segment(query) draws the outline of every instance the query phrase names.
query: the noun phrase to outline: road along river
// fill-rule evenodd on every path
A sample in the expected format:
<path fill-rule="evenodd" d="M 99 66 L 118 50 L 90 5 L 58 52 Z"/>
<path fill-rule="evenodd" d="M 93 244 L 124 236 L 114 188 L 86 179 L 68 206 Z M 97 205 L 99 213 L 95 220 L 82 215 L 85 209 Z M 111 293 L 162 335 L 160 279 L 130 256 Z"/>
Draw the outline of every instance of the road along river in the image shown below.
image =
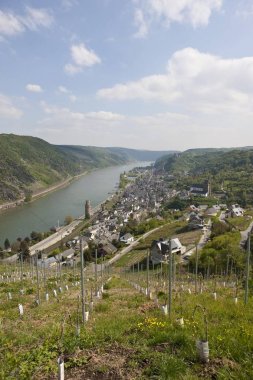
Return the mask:
<path fill-rule="evenodd" d="M 0 214 L 0 245 L 3 246 L 4 241 L 7 237 L 11 242 L 15 241 L 17 237 L 23 238 L 30 235 L 32 231 L 42 232 L 47 231 L 53 226 L 58 224 L 62 225 L 66 216 L 70 215 L 76 218 L 84 214 L 84 204 L 87 199 L 91 201 L 91 206 L 94 207 L 104 201 L 111 193 L 115 192 L 119 181 L 119 177 L 122 172 L 128 171 L 137 166 L 146 166 L 151 163 L 142 161 L 122 166 L 117 166 L 96 170 L 81 177 L 72 183 L 67 187 L 63 188 L 51 193 L 46 196 L 31 203 L 12 209 L 6 211 Z"/>

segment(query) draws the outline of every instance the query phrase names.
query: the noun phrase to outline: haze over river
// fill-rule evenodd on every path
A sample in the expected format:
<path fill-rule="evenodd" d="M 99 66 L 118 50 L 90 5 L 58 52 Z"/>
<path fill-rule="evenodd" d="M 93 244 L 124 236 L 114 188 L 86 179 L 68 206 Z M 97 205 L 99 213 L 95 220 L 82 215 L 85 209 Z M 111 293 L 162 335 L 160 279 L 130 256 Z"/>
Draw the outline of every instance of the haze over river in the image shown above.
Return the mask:
<path fill-rule="evenodd" d="M 7 237 L 11 242 L 15 241 L 17 237 L 23 238 L 30 235 L 32 231 L 42 232 L 47 231 L 53 226 L 58 225 L 58 219 L 61 226 L 66 216 L 70 215 L 76 218 L 84 214 L 84 208 L 85 200 L 90 200 L 92 208 L 101 203 L 112 193 L 116 191 L 120 174 L 125 171 L 128 171 L 137 166 L 147 166 L 151 162 L 137 162 L 122 166 L 116 166 L 97 170 L 81 177 L 66 187 L 55 191 L 40 199 L 28 204 L 12 209 L 6 211 L 0 214 L 0 245 L 3 246 L 4 241 Z"/>

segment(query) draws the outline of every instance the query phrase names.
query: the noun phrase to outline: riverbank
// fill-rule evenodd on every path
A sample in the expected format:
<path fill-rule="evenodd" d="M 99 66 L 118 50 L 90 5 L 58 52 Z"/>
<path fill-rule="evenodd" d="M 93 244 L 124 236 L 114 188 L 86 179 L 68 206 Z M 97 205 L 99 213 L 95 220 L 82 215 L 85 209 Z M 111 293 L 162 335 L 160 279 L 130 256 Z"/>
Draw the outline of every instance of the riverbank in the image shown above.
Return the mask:
<path fill-rule="evenodd" d="M 64 188 L 69 185 L 74 181 L 77 180 L 88 173 L 88 171 L 85 171 L 85 172 L 75 176 L 71 177 L 68 178 L 63 181 L 59 182 L 59 183 L 42 190 L 40 190 L 33 194 L 31 200 L 28 202 L 31 203 L 55 191 Z M 9 209 L 12 209 L 21 206 L 26 203 L 25 201 L 25 197 L 24 197 L 15 201 L 6 203 L 0 205 L 0 213 Z"/>
<path fill-rule="evenodd" d="M 18 237 L 24 238 L 29 235 L 33 231 L 49 231 L 51 227 L 63 224 L 66 216 L 71 216 L 75 219 L 84 214 L 85 210 L 84 208 L 86 200 L 90 200 L 92 209 L 96 209 L 96 207 L 102 203 L 114 193 L 118 190 L 119 177 L 122 172 L 127 172 L 137 166 L 147 166 L 147 162 L 134 163 L 89 171 L 87 174 L 72 182 L 64 188 L 57 191 L 53 191 L 46 196 L 42 197 L 35 202 L 25 203 L 20 207 L 13 208 L 0 213 L 0 246 L 3 246 L 5 239 L 8 238 L 11 242 L 15 241 Z"/>

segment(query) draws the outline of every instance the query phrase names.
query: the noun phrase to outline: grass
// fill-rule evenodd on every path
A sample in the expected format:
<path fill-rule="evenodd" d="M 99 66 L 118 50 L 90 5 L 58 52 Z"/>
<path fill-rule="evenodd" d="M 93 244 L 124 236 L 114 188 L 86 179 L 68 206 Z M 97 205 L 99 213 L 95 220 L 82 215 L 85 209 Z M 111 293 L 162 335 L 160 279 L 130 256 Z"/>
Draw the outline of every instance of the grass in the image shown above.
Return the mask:
<path fill-rule="evenodd" d="M 186 222 L 182 221 L 176 221 L 165 225 L 160 228 L 152 233 L 147 237 L 145 239 L 141 239 L 141 241 L 139 245 L 138 244 L 138 249 L 146 248 L 150 246 L 153 240 L 160 240 L 158 239 L 162 238 L 165 240 L 169 238 L 173 238 L 178 237 L 183 245 L 187 245 L 186 246 L 195 244 L 195 242 L 199 240 L 201 235 L 201 230 L 185 232 L 183 234 L 181 231 L 187 224 Z"/>
<path fill-rule="evenodd" d="M 160 230 L 153 233 L 139 244 L 137 249 L 135 249 L 124 255 L 115 263 L 115 267 L 119 268 L 120 267 L 126 267 L 126 266 L 130 267 L 139 262 L 142 262 L 145 258 L 147 253 L 146 242 L 148 241 L 150 245 L 154 239 L 158 239 L 158 236 L 166 238 L 170 232 L 174 231 L 173 237 L 178 237 L 182 244 L 186 246 L 188 250 L 200 239 L 202 232 L 199 230 L 195 231 L 191 231 L 183 233 L 176 233 L 179 225 L 177 221 L 176 223 L 173 223 L 173 226 L 167 225 L 169 226 L 163 226 Z"/>
<path fill-rule="evenodd" d="M 94 310 L 89 321 L 80 329 L 80 335 L 76 334 L 77 322 L 81 323 L 81 306 L 77 299 L 80 289 L 69 282 L 70 273 L 63 274 L 65 282 L 69 284 L 69 291 L 59 294 L 58 300 L 52 297 L 52 285 L 50 292 L 50 301 L 35 307 L 36 284 L 27 278 L 22 287 L 27 290 L 23 296 L 18 293 L 21 288 L 20 282 L 10 283 L 0 282 L 0 358 L 1 362 L 0 379 L 8 380 L 17 379 L 57 379 L 57 359 L 60 353 L 64 353 L 65 363 L 66 379 L 80 379 L 85 378 L 102 379 L 180 379 L 184 380 L 207 379 L 227 380 L 234 379 L 253 379 L 252 357 L 253 353 L 253 317 L 252 313 L 253 301 L 251 295 L 247 307 L 243 303 L 243 290 L 239 287 L 237 306 L 233 299 L 235 294 L 231 278 L 229 286 L 224 287 L 221 278 L 217 278 L 217 301 L 213 297 L 214 279 L 205 280 L 203 294 L 194 294 L 194 278 L 178 274 L 173 293 L 171 319 L 164 315 L 161 310 L 155 306 L 154 302 L 135 290 L 129 281 L 137 282 L 145 287 L 147 279 L 146 272 L 138 273 L 129 272 L 126 279 L 115 275 L 104 287 L 106 291 L 101 299 L 95 299 Z M 204 335 L 204 323 L 202 314 L 198 311 L 193 318 L 193 310 L 198 303 L 206 308 L 208 321 L 208 337 L 210 349 L 210 361 L 207 365 L 200 363 L 197 357 L 195 345 L 196 339 L 202 339 Z M 150 270 L 150 287 L 154 295 L 160 293 L 159 299 L 160 305 L 167 301 L 167 274 L 159 272 L 156 267 L 154 271 Z M 23 317 L 19 317 L 17 305 L 21 302 L 24 306 L 25 313 Z M 183 316 L 185 323 L 183 328 L 178 325 L 176 319 Z M 6 300 L 9 290 L 13 295 L 13 300 Z M 59 287 L 52 276 L 50 284 Z M 85 287 L 89 287 L 94 282 L 88 281 Z M 41 296 L 45 292 L 41 286 Z M 184 284 L 184 291 L 179 287 Z M 189 295 L 188 288 L 193 291 Z"/>
<path fill-rule="evenodd" d="M 252 221 L 252 217 L 249 213 L 247 216 L 237 217 L 231 218 L 227 218 L 228 223 L 236 227 L 239 231 L 243 231 L 247 229 Z"/>
<path fill-rule="evenodd" d="M 131 266 L 137 263 L 142 261 L 146 256 L 147 255 L 147 251 L 145 250 L 133 250 L 128 253 L 122 256 L 119 260 L 115 262 L 115 267 L 120 267 Z"/>

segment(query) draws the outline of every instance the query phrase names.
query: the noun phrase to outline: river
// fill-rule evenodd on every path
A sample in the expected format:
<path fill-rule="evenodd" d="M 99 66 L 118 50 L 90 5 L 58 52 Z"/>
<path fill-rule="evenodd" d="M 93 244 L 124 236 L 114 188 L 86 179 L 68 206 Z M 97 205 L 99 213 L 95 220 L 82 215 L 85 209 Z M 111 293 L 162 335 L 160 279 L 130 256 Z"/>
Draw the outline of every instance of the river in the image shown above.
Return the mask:
<path fill-rule="evenodd" d="M 85 200 L 90 200 L 93 208 L 108 198 L 109 194 L 115 192 L 119 181 L 119 177 L 122 172 L 128 171 L 137 166 L 146 166 L 151 163 L 142 161 L 122 166 L 115 166 L 96 170 L 81 177 L 66 187 L 53 192 L 31 203 L 12 209 L 6 211 L 0 214 L 0 246 L 3 246 L 4 241 L 7 237 L 11 242 L 15 241 L 17 237 L 23 238 L 30 235 L 33 230 L 38 232 L 47 231 L 53 226 L 57 225 L 59 220 L 60 225 L 62 225 L 66 216 L 70 215 L 76 218 L 84 214 L 84 208 Z"/>

